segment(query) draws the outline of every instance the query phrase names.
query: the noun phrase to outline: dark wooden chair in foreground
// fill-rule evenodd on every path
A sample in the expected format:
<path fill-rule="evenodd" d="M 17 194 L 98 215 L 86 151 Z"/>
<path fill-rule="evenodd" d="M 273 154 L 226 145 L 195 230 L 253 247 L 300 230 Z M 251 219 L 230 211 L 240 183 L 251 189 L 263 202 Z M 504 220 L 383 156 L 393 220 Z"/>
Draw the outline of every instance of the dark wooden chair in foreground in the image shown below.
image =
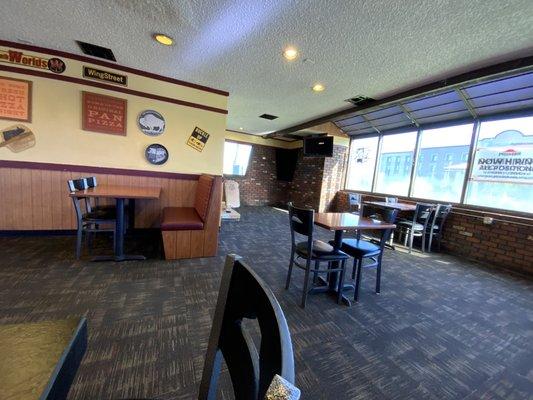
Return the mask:
<path fill-rule="evenodd" d="M 112 232 L 114 242 L 116 239 L 115 235 L 116 211 L 114 208 L 92 208 L 90 202 L 87 197 L 79 197 L 73 196 L 72 199 L 76 217 L 77 225 L 76 258 L 80 260 L 83 233 L 86 234 L 89 249 L 91 248 L 92 242 L 92 235 L 97 233 L 108 232 Z M 83 190 L 88 188 L 86 179 L 68 180 L 68 189 L 72 192 Z M 101 225 L 111 226 L 102 229 Z"/>
<path fill-rule="evenodd" d="M 305 308 L 307 296 L 309 292 L 309 275 L 313 273 L 313 282 L 316 282 L 317 274 L 328 274 L 332 272 L 340 272 L 339 288 L 343 286 L 344 280 L 346 262 L 349 256 L 341 251 L 336 251 L 333 246 L 322 241 L 313 239 L 314 225 L 314 210 L 295 207 L 292 203 L 288 203 L 289 218 L 291 233 L 291 252 L 290 261 L 286 283 L 286 290 L 290 285 L 292 270 L 294 265 L 306 271 L 305 272 L 301 306 Z M 320 270 L 320 264 L 323 263 L 329 264 L 333 262 L 339 262 L 339 268 L 336 268 Z M 306 241 L 296 243 L 296 237 L 297 233 L 306 237 Z M 337 301 L 340 304 L 342 300 L 342 290 L 339 290 Z M 295 257 L 305 260 L 305 265 L 299 263 Z M 314 262 L 314 269 L 311 269 L 311 262 Z"/>
<path fill-rule="evenodd" d="M 352 279 L 355 279 L 355 285 L 354 300 L 358 301 L 359 295 L 359 291 L 363 268 L 376 268 L 376 285 L 375 289 L 376 293 L 380 293 L 381 273 L 382 258 L 385 245 L 389 239 L 393 229 L 379 230 L 380 237 L 378 241 L 374 235 L 367 240 L 362 240 L 360 235 L 356 238 L 351 238 L 343 239 L 341 250 L 353 257 L 354 261 L 352 275 Z M 376 210 L 369 207 L 364 207 L 362 211 L 363 216 L 379 219 L 388 223 L 394 223 L 398 214 L 398 210 L 394 209 L 383 209 L 379 210 L 379 215 L 376 215 Z M 371 263 L 363 265 L 363 259 L 372 259 Z"/>
<path fill-rule="evenodd" d="M 164 250 L 166 259 L 179 259 L 216 256 L 218 244 L 218 236 L 221 206 L 222 182 L 221 176 L 201 175 L 197 183 L 194 207 L 164 207 L 162 214 L 161 226 Z"/>
<path fill-rule="evenodd" d="M 229 255 L 226 259 L 205 360 L 198 400 L 215 400 L 217 395 L 217 383 L 223 358 L 226 362 L 231 378 L 236 400 L 278 399 L 297 400 L 301 392 L 294 386 L 294 363 L 291 339 L 286 320 L 282 310 L 274 295 L 262 279 L 247 265 L 242 262 L 238 256 Z M 257 319 L 261 335 L 260 349 L 257 351 L 250 334 L 243 325 L 243 319 Z M 276 387 L 270 389 L 271 384 Z"/>

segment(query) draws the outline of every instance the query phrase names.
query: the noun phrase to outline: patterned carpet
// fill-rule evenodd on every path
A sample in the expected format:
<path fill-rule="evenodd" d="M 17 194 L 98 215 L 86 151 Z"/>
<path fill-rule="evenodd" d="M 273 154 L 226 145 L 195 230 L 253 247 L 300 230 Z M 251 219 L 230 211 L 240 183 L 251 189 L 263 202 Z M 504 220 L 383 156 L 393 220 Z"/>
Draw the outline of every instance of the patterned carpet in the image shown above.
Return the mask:
<path fill-rule="evenodd" d="M 297 383 L 306 399 L 533 399 L 533 282 L 495 271 L 449 256 L 412 254 L 387 250 L 384 260 L 381 296 L 373 293 L 374 271 L 364 271 L 360 303 L 352 307 L 340 306 L 324 295 L 310 295 L 305 311 L 299 307 L 303 275 L 298 269 L 293 276 L 293 284 L 289 291 L 284 290 L 290 239 L 286 213 L 269 208 L 247 208 L 242 210 L 242 221 L 223 223 L 218 257 L 174 262 L 158 260 L 158 236 L 127 237 L 127 245 L 152 257 L 145 262 L 95 263 L 74 260 L 74 238 L 70 236 L 31 237 L 0 237 L 0 323 L 14 323 L 67 317 L 86 314 L 89 322 L 89 347 L 70 393 L 69 399 L 100 399 L 156 396 L 162 399 L 194 399 L 199 383 L 224 255 L 231 252 L 239 253 L 270 284 L 285 312 L 292 335 L 296 361 Z M 222 377 L 220 398 L 232 399 L 228 375 Z M 111 243 L 104 237 L 97 241 L 97 252 L 106 252 Z M 319 236 L 327 240 L 333 235 L 320 229 Z"/>

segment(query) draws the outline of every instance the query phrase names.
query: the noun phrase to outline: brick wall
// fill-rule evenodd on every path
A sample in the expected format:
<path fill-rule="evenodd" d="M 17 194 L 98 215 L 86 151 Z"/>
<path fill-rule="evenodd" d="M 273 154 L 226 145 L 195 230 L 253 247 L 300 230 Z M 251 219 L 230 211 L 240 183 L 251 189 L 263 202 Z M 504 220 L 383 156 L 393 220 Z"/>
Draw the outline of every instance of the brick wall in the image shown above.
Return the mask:
<path fill-rule="evenodd" d="M 494 222 L 489 225 L 483 223 L 483 213 L 460 209 L 452 211 L 446 222 L 443 232 L 442 251 L 480 262 L 484 264 L 506 269 L 528 275 L 533 276 L 533 224 L 525 222 L 515 223 L 508 221 L 501 221 L 494 217 Z M 341 212 L 350 210 L 348 199 L 348 191 L 340 191 L 335 196 L 334 207 L 335 211 Z M 364 200 L 370 200 L 374 196 L 364 196 Z"/>
<path fill-rule="evenodd" d="M 320 195 L 320 202 L 319 211 L 332 211 L 335 207 L 335 197 L 338 191 L 344 188 L 345 169 L 348 157 L 348 147 L 344 146 L 334 145 L 333 156 L 324 159 L 323 177 Z"/>
<path fill-rule="evenodd" d="M 299 150 L 298 159 L 293 181 L 291 183 L 289 197 L 289 201 L 291 201 L 298 205 L 311 207 L 317 210 L 320 205 L 320 201 L 323 175 L 324 171 L 324 158 L 316 157 L 303 157 L 303 151 Z"/>
<path fill-rule="evenodd" d="M 287 201 L 290 184 L 289 182 L 284 182 L 276 180 L 276 165 L 275 148 L 273 147 L 253 144 L 247 171 L 245 177 L 237 176 L 226 176 L 223 178 L 234 180 L 239 183 L 240 199 L 242 205 L 250 205 L 255 206 L 270 205 Z"/>

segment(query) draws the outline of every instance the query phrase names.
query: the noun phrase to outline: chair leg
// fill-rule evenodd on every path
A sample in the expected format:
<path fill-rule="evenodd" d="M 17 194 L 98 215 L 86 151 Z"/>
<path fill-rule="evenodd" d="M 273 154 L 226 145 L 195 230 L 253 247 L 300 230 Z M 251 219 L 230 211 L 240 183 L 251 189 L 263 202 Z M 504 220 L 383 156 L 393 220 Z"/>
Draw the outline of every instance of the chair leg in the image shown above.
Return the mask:
<path fill-rule="evenodd" d="M 340 273 L 339 283 L 337 295 L 337 303 L 340 304 L 342 303 L 342 298 L 344 283 L 346 268 L 346 260 L 341 261 L 341 269 L 342 269 Z"/>
<path fill-rule="evenodd" d="M 409 229 L 408 231 L 407 229 L 403 231 L 404 246 L 407 247 L 408 235 Z"/>
<path fill-rule="evenodd" d="M 411 229 L 409 233 L 409 253 L 411 253 L 412 252 L 414 236 L 414 230 Z"/>
<path fill-rule="evenodd" d="M 311 259 L 307 259 L 306 264 L 304 283 L 302 296 L 301 305 L 302 308 L 305 308 L 308 291 L 309 279 L 310 272 L 311 270 Z"/>
<path fill-rule="evenodd" d="M 439 253 L 441 250 L 441 242 L 442 234 L 439 234 L 437 238 L 438 242 L 437 240 L 437 247 Z"/>
<path fill-rule="evenodd" d="M 81 225 L 77 230 L 76 250 L 76 259 L 79 260 L 81 256 L 82 235 L 83 231 Z"/>
<path fill-rule="evenodd" d="M 421 241 L 421 248 L 423 254 L 425 251 L 425 244 L 426 236 L 425 232 L 422 232 Z"/>
<path fill-rule="evenodd" d="M 292 270 L 294 262 L 294 250 L 292 249 L 291 248 L 290 265 L 289 263 L 288 273 L 286 281 L 285 289 L 289 289 L 291 278 Z"/>
<path fill-rule="evenodd" d="M 376 293 L 380 293 L 381 274 L 382 256 L 383 255 L 379 255 L 378 258 L 377 262 L 376 275 L 376 286 L 375 291 Z"/>
<path fill-rule="evenodd" d="M 359 258 L 358 262 L 358 266 L 356 276 L 355 286 L 354 297 L 354 301 L 357 302 L 359 298 L 359 292 L 361 279 L 362 269 L 363 269 L 362 262 L 362 258 Z"/>
<path fill-rule="evenodd" d="M 356 258 L 354 258 L 354 261 L 352 271 L 352 280 L 355 280 L 355 277 L 357 269 L 358 259 Z"/>
<path fill-rule="evenodd" d="M 431 252 L 432 245 L 433 233 L 432 231 L 429 236 L 428 243 L 428 252 Z"/>
<path fill-rule="evenodd" d="M 319 261 L 317 260 L 315 260 L 315 265 L 313 277 L 313 284 L 317 285 L 317 276 L 319 269 Z"/>

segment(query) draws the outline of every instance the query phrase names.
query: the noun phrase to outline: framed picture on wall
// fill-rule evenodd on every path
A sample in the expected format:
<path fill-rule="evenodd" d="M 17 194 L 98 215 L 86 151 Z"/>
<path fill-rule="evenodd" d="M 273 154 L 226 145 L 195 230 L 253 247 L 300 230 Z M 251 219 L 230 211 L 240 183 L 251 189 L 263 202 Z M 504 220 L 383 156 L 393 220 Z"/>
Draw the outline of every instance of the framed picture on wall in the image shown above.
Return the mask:
<path fill-rule="evenodd" d="M 82 91 L 82 130 L 117 135 L 126 135 L 127 100 L 120 98 L 94 93 Z"/>
<path fill-rule="evenodd" d="M 0 76 L 0 119 L 11 120 L 16 121 L 31 122 L 32 96 L 32 82 L 30 81 L 5 77 Z"/>

